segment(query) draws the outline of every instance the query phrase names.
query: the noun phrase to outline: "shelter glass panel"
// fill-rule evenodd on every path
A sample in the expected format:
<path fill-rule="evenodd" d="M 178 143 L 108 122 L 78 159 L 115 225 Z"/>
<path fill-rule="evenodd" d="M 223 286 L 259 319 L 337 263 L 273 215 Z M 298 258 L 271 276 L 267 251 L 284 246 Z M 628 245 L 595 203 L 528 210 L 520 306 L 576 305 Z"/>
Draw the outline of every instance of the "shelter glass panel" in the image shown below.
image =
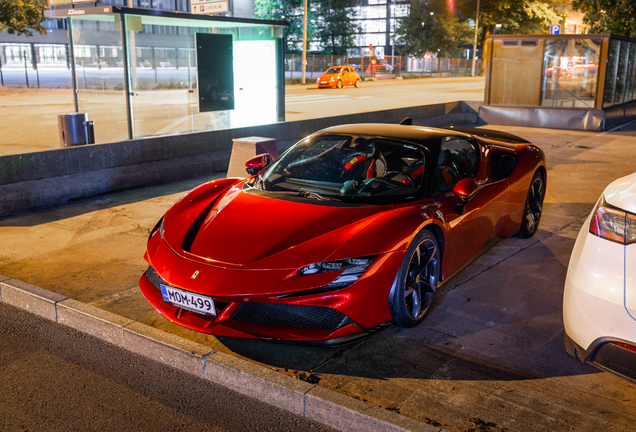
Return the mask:
<path fill-rule="evenodd" d="M 620 49 L 621 41 L 614 39 L 610 39 L 609 48 L 607 58 L 607 63 L 604 94 L 603 103 L 603 107 L 607 107 L 613 105 L 615 100 L 616 78 L 618 67 Z"/>
<path fill-rule="evenodd" d="M 620 51 L 619 55 L 617 72 L 616 83 L 616 88 L 614 98 L 614 103 L 617 104 L 623 103 L 625 100 L 625 92 L 626 88 L 627 72 L 629 60 L 630 46 L 629 42 L 622 41 L 620 47 Z"/>
<path fill-rule="evenodd" d="M 277 39 L 283 34 L 275 27 L 233 22 L 217 22 L 154 16 L 131 16 L 127 40 L 131 71 L 131 104 L 135 137 L 222 129 L 272 123 L 277 122 Z M 213 91 L 208 83 L 201 87 L 202 65 L 197 60 L 196 34 L 231 35 L 234 82 L 233 91 Z M 205 92 L 207 96 L 219 98 L 234 97 L 234 108 L 203 112 L 199 109 L 199 92 Z"/>
<path fill-rule="evenodd" d="M 631 101 L 635 99 L 634 94 L 634 80 L 636 76 L 636 44 L 632 43 L 630 45 L 630 51 L 629 58 L 627 66 L 627 71 L 625 88 L 625 97 L 624 101 L 627 102 Z"/>
<path fill-rule="evenodd" d="M 544 63 L 544 70 L 541 100 L 541 106 L 572 107 L 593 108 L 597 86 L 600 45 L 601 39 L 548 39 L 545 46 Z"/>
<path fill-rule="evenodd" d="M 124 64 L 122 49 L 122 34 L 118 25 L 119 15 L 92 15 L 69 18 L 69 28 L 72 39 L 75 67 L 76 90 L 79 112 L 88 112 L 88 119 L 94 122 L 94 126 L 96 143 L 102 143 L 122 141 L 128 138 Z"/>

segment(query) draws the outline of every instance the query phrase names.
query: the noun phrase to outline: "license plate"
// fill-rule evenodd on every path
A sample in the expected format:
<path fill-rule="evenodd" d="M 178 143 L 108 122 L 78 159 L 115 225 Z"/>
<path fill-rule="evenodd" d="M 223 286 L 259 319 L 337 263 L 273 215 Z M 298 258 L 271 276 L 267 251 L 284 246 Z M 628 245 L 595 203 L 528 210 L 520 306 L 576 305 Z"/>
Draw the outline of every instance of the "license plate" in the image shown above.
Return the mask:
<path fill-rule="evenodd" d="M 196 294 L 172 287 L 164 285 L 160 285 L 161 292 L 164 302 L 172 304 L 188 310 L 207 315 L 216 316 L 216 311 L 214 301 L 211 297 Z"/>
<path fill-rule="evenodd" d="M 327 84 L 327 81 L 322 81 L 321 84 Z"/>

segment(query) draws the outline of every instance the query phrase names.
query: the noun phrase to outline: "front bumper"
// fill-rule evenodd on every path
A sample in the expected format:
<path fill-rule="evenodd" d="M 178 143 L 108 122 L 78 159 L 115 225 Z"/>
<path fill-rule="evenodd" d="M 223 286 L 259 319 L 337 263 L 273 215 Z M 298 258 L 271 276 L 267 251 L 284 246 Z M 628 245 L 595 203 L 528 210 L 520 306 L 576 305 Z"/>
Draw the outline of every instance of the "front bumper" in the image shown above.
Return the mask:
<path fill-rule="evenodd" d="M 153 307 L 169 320 L 182 326 L 204 333 L 225 336 L 285 341 L 339 341 L 343 343 L 383 329 L 392 319 L 388 305 L 390 289 L 403 257 L 401 253 L 388 253 L 380 255 L 360 279 L 348 287 L 328 292 L 279 298 L 281 287 L 298 287 L 305 279 L 284 277 L 291 271 L 272 270 L 268 271 L 230 270 L 197 264 L 179 257 L 164 243 L 148 259 L 152 267 L 154 259 L 159 266 L 161 278 L 151 268 L 140 278 L 139 285 L 143 294 Z M 213 317 L 200 314 L 164 302 L 159 286 L 161 283 L 213 298 L 217 307 L 217 316 Z M 194 282 L 190 277 L 184 278 L 182 274 L 191 275 L 194 268 L 201 269 L 201 274 Z M 309 285 L 302 288 L 310 289 L 315 287 Z M 309 281 L 311 276 L 301 276 Z"/>

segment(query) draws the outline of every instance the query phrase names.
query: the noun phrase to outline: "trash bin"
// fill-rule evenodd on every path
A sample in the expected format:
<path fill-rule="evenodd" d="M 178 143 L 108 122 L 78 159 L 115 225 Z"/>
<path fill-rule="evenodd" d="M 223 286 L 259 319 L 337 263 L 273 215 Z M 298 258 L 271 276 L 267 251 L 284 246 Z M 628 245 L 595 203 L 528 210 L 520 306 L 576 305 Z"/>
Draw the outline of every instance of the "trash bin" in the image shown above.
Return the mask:
<path fill-rule="evenodd" d="M 88 121 L 86 113 L 73 113 L 69 114 L 62 114 L 58 115 L 58 125 L 60 140 L 60 148 L 82 145 L 92 142 L 88 141 L 87 126 Z M 94 133 L 92 139 L 94 143 Z M 91 133 L 92 131 L 92 121 L 91 124 Z"/>

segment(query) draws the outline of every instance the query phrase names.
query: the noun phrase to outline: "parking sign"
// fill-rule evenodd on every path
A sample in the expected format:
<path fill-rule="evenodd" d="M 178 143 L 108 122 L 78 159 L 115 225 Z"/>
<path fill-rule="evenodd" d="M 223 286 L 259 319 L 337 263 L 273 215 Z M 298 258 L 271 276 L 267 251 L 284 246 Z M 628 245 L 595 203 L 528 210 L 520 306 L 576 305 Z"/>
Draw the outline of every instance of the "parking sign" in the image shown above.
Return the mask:
<path fill-rule="evenodd" d="M 550 28 L 550 34 L 552 34 L 556 35 L 560 34 L 561 26 L 559 25 L 551 25 Z"/>

